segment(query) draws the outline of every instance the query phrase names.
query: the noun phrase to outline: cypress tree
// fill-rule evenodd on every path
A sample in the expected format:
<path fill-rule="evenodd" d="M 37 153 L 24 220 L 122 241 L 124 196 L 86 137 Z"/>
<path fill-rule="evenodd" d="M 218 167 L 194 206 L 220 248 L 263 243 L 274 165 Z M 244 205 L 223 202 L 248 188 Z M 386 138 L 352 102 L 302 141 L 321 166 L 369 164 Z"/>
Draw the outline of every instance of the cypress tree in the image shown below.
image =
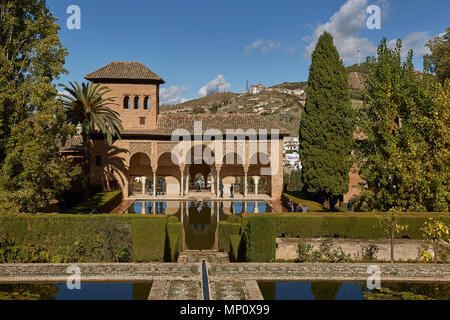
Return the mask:
<path fill-rule="evenodd" d="M 299 134 L 300 140 L 299 154 L 302 161 L 303 171 L 302 177 L 307 191 L 314 193 L 329 201 L 331 209 L 334 205 L 334 201 L 330 201 L 332 197 L 347 194 L 349 185 L 349 174 L 352 164 L 352 153 L 354 142 L 353 136 L 354 130 L 354 111 L 352 107 L 349 92 L 348 75 L 330 34 L 326 32 L 320 37 L 313 53 L 308 82 L 306 105 L 301 118 Z"/>

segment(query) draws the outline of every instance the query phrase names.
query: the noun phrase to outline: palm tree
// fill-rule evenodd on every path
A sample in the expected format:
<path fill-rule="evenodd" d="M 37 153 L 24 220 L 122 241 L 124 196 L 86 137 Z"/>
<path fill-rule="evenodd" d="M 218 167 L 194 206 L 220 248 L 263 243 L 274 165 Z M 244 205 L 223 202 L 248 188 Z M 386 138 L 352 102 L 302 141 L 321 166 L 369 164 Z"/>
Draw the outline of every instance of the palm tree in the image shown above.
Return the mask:
<path fill-rule="evenodd" d="M 66 91 L 65 94 L 61 94 L 63 105 L 66 107 L 67 121 L 72 124 L 77 125 L 81 124 L 82 129 L 83 151 L 84 158 L 83 165 L 83 170 L 85 175 L 87 186 L 89 185 L 90 169 L 90 150 L 91 144 L 90 142 L 92 134 L 99 132 L 103 134 L 110 145 L 113 143 L 113 138 L 119 138 L 123 129 L 121 121 L 119 117 L 119 113 L 107 107 L 110 105 L 116 105 L 113 97 L 105 98 L 104 96 L 112 91 L 107 88 L 98 84 L 86 83 L 82 83 L 81 86 L 76 82 L 75 83 L 69 82 L 70 87 L 62 84 L 59 85 Z"/>

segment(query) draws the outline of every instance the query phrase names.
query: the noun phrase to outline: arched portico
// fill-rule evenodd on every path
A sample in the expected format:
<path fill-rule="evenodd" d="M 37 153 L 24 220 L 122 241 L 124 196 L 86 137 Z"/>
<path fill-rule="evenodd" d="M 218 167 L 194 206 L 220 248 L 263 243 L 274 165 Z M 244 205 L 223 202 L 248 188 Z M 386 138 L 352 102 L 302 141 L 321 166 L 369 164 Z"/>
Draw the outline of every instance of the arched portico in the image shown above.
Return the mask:
<path fill-rule="evenodd" d="M 260 152 L 253 155 L 249 155 L 249 150 L 236 150 L 225 153 L 217 153 L 221 156 L 218 160 L 215 151 L 211 146 L 206 144 L 196 145 L 193 142 L 187 152 L 179 151 L 179 161 L 174 159 L 172 153 L 176 144 L 172 142 L 148 145 L 141 142 L 140 148 L 134 148 L 129 163 L 129 184 L 130 194 L 137 196 L 143 195 L 156 197 L 163 195 L 176 197 L 193 196 L 198 196 L 196 186 L 193 182 L 200 180 L 202 196 L 209 197 L 219 196 L 220 182 L 223 182 L 224 198 L 231 197 L 230 186 L 234 184 L 234 195 L 238 198 L 253 198 L 264 195 L 271 196 L 271 187 L 272 179 L 270 170 L 271 166 L 270 156 Z M 139 187 L 134 188 L 133 184 L 136 177 L 140 179 Z M 161 184 L 164 192 L 160 193 Z M 164 179 L 164 183 L 160 183 L 160 179 Z M 140 188 L 141 183 L 146 187 Z M 194 179 L 197 175 L 201 179 Z M 140 152 L 141 146 L 145 148 Z M 233 149 L 223 148 L 228 151 Z"/>

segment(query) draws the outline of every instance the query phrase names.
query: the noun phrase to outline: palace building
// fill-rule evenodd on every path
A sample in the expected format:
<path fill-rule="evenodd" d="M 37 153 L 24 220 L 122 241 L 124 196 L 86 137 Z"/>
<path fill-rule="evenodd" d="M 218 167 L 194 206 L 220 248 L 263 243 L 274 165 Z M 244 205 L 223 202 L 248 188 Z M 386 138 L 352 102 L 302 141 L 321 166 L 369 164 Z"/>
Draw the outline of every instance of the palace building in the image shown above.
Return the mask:
<path fill-rule="evenodd" d="M 230 186 L 234 184 L 236 196 L 246 198 L 253 194 L 268 198 L 280 199 L 283 187 L 283 138 L 289 135 L 288 131 L 263 117 L 252 114 L 160 114 L 159 90 L 164 80 L 141 63 L 135 62 L 113 62 L 89 74 L 85 78 L 93 83 L 100 83 L 112 91 L 107 95 L 114 98 L 115 104 L 107 107 L 118 112 L 124 129 L 120 139 L 109 145 L 101 135 L 93 135 L 91 151 L 91 185 L 100 185 L 107 190 L 122 190 L 124 198 L 157 197 L 162 184 L 166 196 L 183 197 L 196 192 L 199 188 L 213 198 L 219 195 L 219 189 L 223 185 L 224 197 L 230 197 Z M 77 147 L 81 142 L 81 137 L 75 137 L 61 150 L 65 155 L 77 156 Z"/>

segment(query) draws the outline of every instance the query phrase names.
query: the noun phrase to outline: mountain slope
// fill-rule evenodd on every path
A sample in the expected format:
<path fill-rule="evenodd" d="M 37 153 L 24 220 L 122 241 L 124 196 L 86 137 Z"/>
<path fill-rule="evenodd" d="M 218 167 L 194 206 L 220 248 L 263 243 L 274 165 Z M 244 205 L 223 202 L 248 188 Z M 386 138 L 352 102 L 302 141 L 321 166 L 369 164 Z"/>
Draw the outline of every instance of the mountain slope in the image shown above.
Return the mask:
<path fill-rule="evenodd" d="M 211 94 L 205 97 L 188 101 L 181 104 L 170 106 L 161 106 L 161 113 L 208 113 L 212 114 L 217 113 L 222 114 L 245 113 L 262 115 L 275 122 L 286 129 L 294 136 L 298 136 L 299 126 L 301 116 L 305 103 L 305 96 L 299 96 L 282 93 L 275 91 L 264 91 L 255 95 L 248 93 L 242 93 L 242 94 L 227 92 Z M 347 68 L 349 75 L 350 94 L 352 99 L 352 103 L 355 108 L 362 104 L 362 93 L 367 76 L 367 71 L 364 66 L 355 65 Z M 273 86 L 272 88 L 285 89 L 295 89 L 300 88 L 304 90 L 308 87 L 306 82 L 286 82 L 281 84 Z"/>

